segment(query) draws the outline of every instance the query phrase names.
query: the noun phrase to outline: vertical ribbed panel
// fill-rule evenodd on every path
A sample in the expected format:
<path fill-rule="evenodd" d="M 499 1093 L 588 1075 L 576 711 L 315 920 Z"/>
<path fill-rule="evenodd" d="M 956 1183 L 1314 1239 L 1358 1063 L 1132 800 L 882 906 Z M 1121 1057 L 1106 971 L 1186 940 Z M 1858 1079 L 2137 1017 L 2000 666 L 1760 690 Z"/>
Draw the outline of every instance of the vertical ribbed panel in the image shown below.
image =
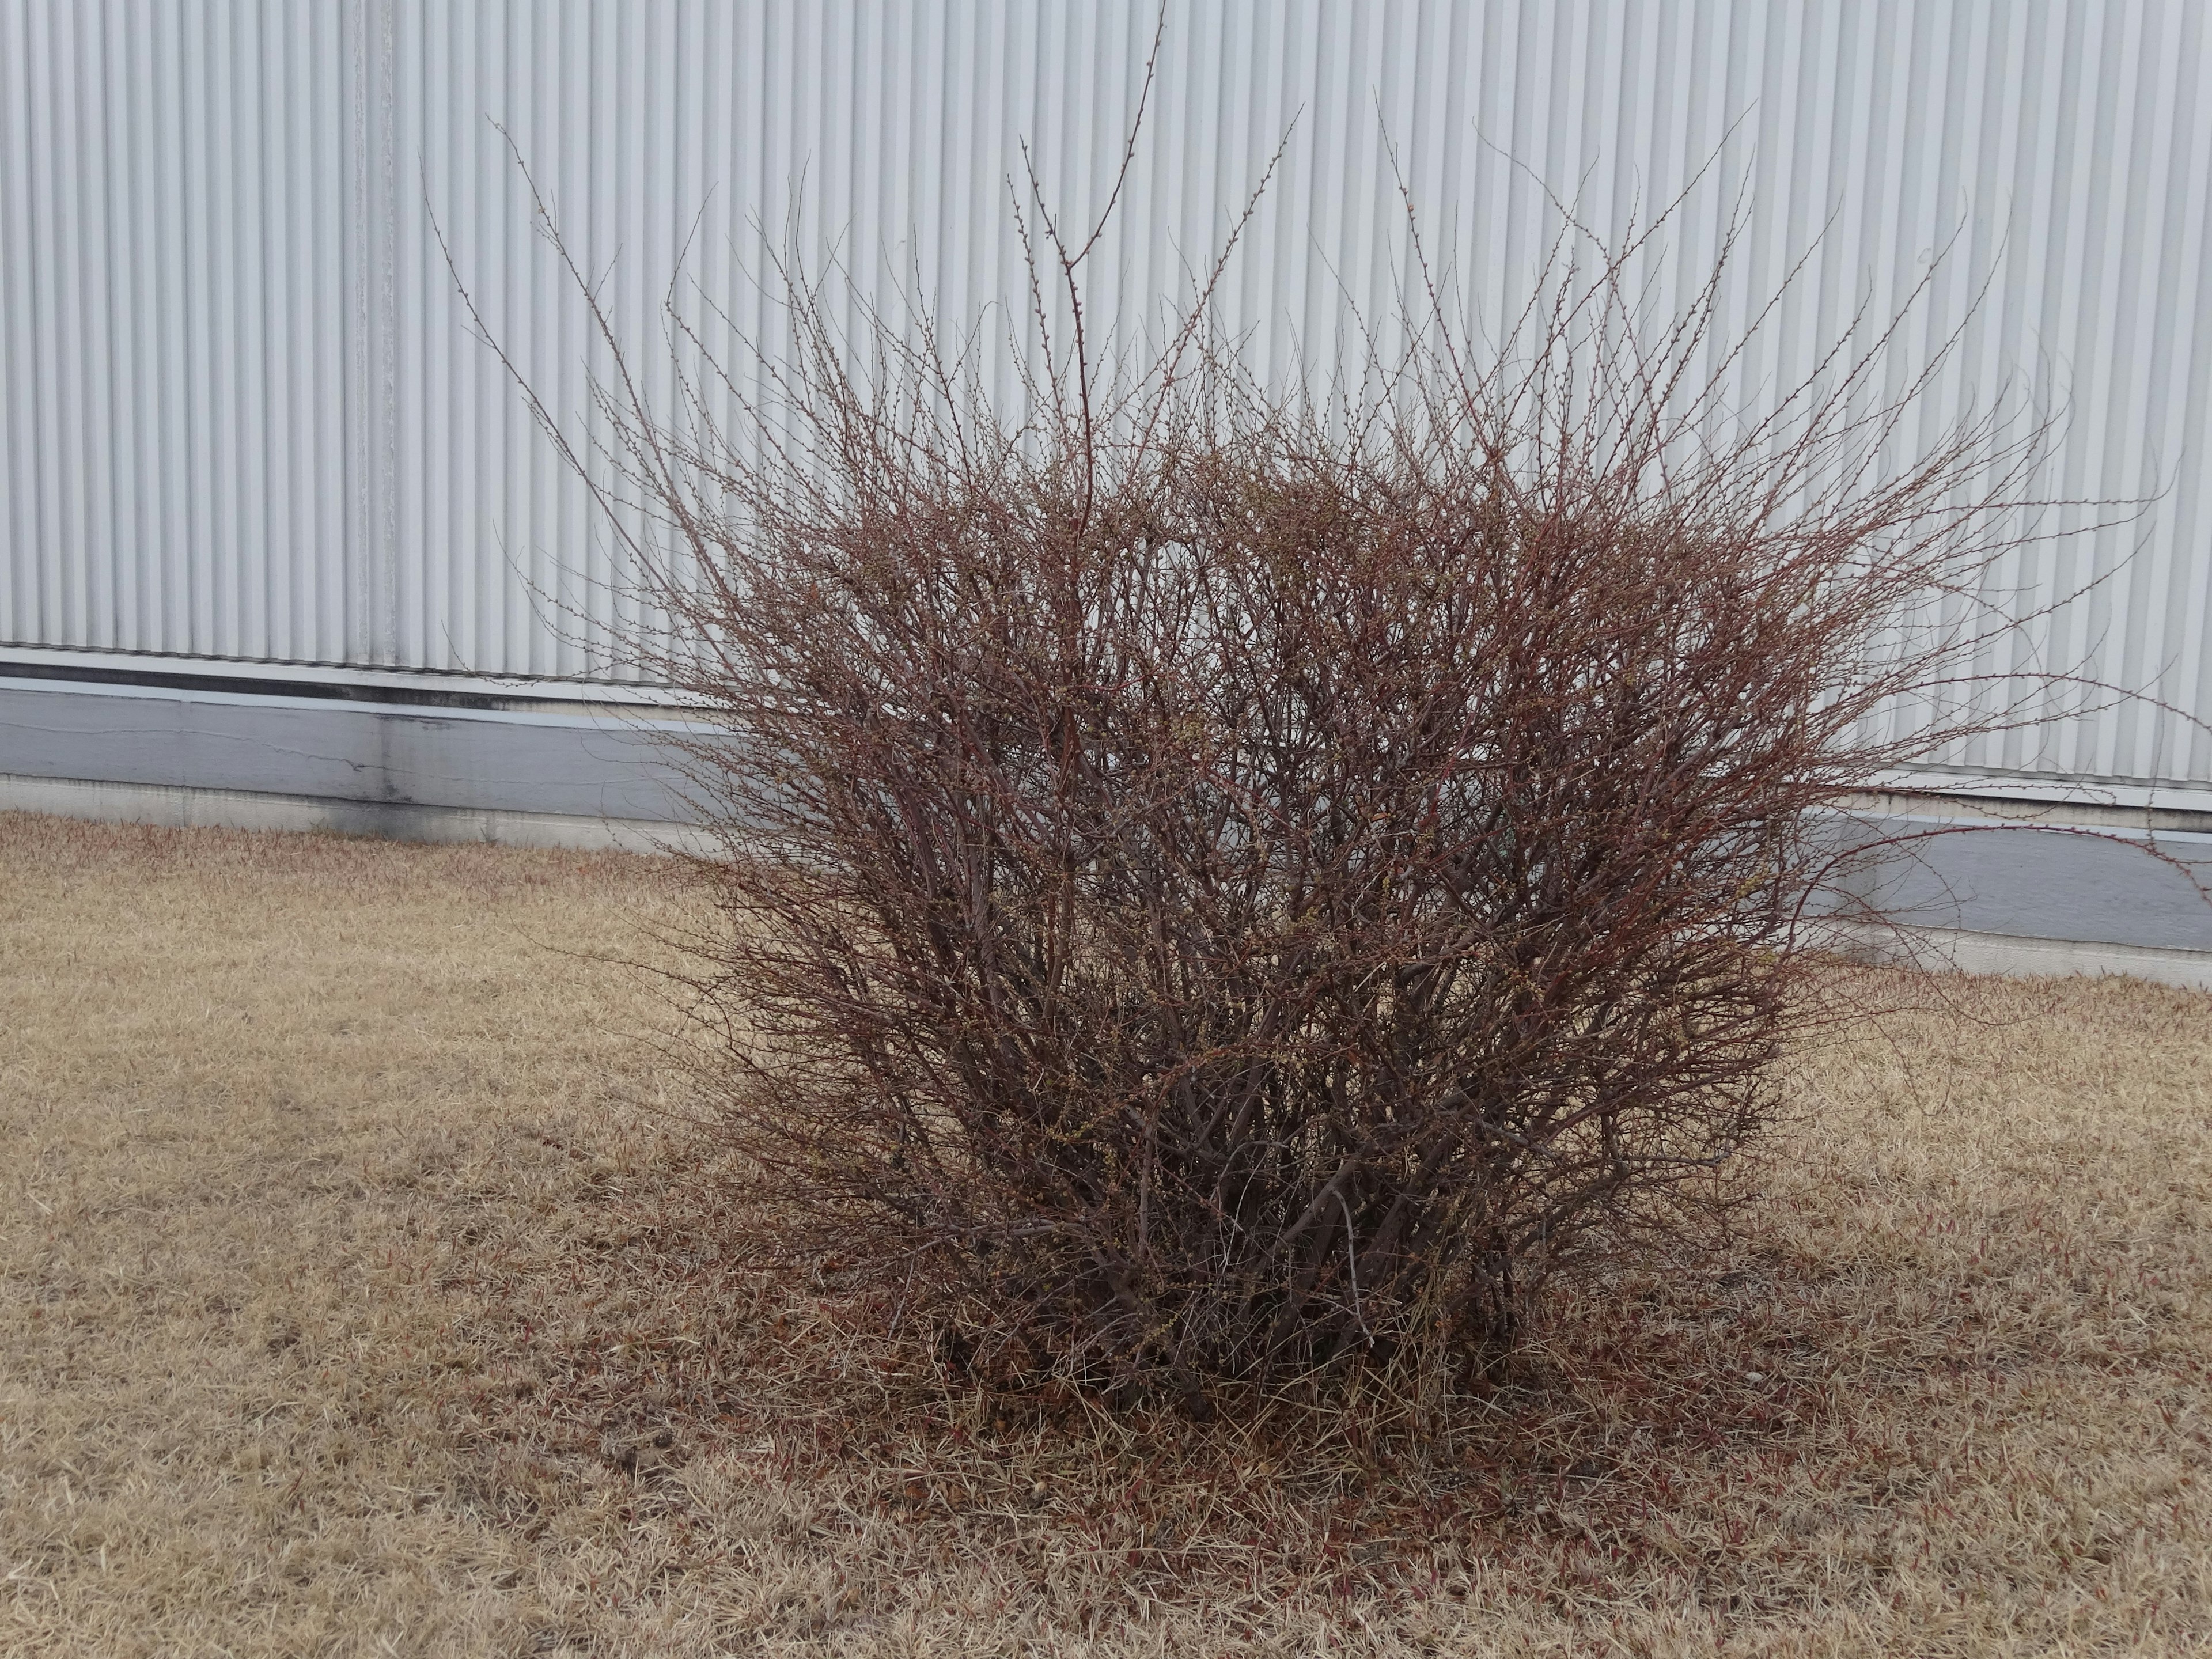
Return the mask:
<path fill-rule="evenodd" d="M 342 42 L 331 9 L 137 3 L 0 5 L 0 625 L 7 642 L 307 661 L 348 659 L 345 240 L 349 159 L 341 120 Z"/>
<path fill-rule="evenodd" d="M 956 329 L 994 305 L 982 358 L 1003 392 L 1030 339 L 1012 210 L 1026 139 L 1053 203 L 1082 222 L 1105 200 L 1141 82 L 1155 0 L 454 0 L 185 5 L 172 0 L 0 0 L 0 643 L 308 663 L 605 678 L 618 590 L 606 535 L 465 322 L 433 226 L 441 227 L 488 324 L 552 407 L 587 433 L 587 377 L 607 368 L 533 218 L 506 129 L 659 395 L 668 389 L 659 307 L 664 294 L 726 356 L 738 331 L 775 349 L 779 317 L 760 283 L 787 241 L 816 261 L 833 246 L 862 295 L 892 308 L 917 295 Z M 1176 0 L 1126 208 L 1092 259 L 1091 317 L 1133 343 L 1202 270 L 1286 132 L 1280 167 L 1218 299 L 1264 374 L 1337 362 L 1364 319 L 1388 320 L 1419 276 L 1390 153 L 1418 208 L 1430 259 L 1486 327 L 1512 318 L 1560 227 L 1553 191 L 1604 237 L 1700 180 L 1638 273 L 1666 301 L 1700 283 L 1741 203 L 1723 334 L 1805 264 L 1736 374 L 1747 401 L 1804 375 L 1838 336 L 1869 341 L 1948 248 L 1904 337 L 1893 386 L 1941 339 L 1960 336 L 1927 428 L 2018 379 L 2068 418 L 2050 493 L 2086 499 L 2157 496 L 2147 517 L 2023 556 L 2002 580 L 2035 595 L 2094 587 L 2039 632 L 2037 654 L 2212 716 L 2212 507 L 2203 486 L 2212 323 L 2204 231 L 2212 165 L 2206 9 L 2191 0 Z M 2101 777 L 2212 781 L 2212 742 L 2140 705 L 1969 745 L 1959 764 Z"/>

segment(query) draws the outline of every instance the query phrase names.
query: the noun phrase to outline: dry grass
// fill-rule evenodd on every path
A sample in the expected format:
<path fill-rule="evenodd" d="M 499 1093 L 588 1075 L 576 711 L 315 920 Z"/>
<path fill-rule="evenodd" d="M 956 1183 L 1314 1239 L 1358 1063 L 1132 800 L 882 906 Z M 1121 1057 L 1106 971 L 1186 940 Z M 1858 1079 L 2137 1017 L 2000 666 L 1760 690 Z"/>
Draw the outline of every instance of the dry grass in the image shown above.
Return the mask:
<path fill-rule="evenodd" d="M 1438 1415 L 1378 1399 L 1331 1435 L 1286 1399 L 1244 1427 L 1103 1419 L 1079 1400 L 996 1396 L 907 1346 L 862 1340 L 867 1316 L 834 1281 L 776 1294 L 718 1251 L 693 1141 L 651 1114 L 653 1006 L 633 977 L 562 951 L 639 940 L 639 918 L 678 903 L 640 860 L 95 827 L 0 815 L 0 1116 L 9 1146 L 0 1249 L 0 1651 L 29 1653 L 1561 1653 L 2170 1651 L 2212 1639 L 2209 999 L 2135 983 L 1959 983 L 1956 1011 L 1916 1013 L 1808 1062 L 1800 1092 L 1818 1109 L 1765 1176 L 1771 1200 L 1723 1253 L 1616 1285 L 1588 1321 L 1569 1305 L 1504 1389 Z"/>

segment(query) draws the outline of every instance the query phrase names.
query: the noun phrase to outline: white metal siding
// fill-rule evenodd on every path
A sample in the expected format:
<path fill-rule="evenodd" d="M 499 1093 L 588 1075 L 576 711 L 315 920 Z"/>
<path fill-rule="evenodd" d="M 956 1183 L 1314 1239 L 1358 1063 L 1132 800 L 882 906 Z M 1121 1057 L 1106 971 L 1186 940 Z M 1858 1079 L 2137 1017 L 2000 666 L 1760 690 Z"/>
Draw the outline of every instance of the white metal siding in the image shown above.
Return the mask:
<path fill-rule="evenodd" d="M 773 345 L 776 313 L 755 282 L 783 240 L 838 253 L 879 301 L 918 289 L 952 320 L 1022 294 L 1008 191 L 1026 137 L 1054 202 L 1079 220 L 1102 203 L 1140 85 L 1154 0 L 930 0 L 873 4 L 748 0 L 0 0 L 0 644 L 581 678 L 612 673 L 592 625 L 548 623 L 532 588 L 603 617 L 608 539 L 464 321 L 432 229 L 434 215 L 491 325 L 555 408 L 580 416 L 594 351 L 495 122 L 513 135 L 624 333 L 657 362 L 658 304 L 678 269 Z M 1432 250 L 1492 319 L 1523 291 L 1556 228 L 1545 180 L 1603 234 L 1675 194 L 1709 161 L 1651 273 L 1680 293 L 1708 270 L 1733 201 L 1749 213 L 1729 305 L 1743 318 L 1809 247 L 1812 258 L 1743 374 L 1747 393 L 1802 373 L 1857 310 L 1886 319 L 1946 242 L 1953 247 L 1900 359 L 1965 326 L 1944 408 L 2021 371 L 2071 409 L 2057 494 L 2160 499 L 2144 523 L 2076 540 L 2016 578 L 2051 594 L 2125 566 L 2052 623 L 2045 654 L 2212 716 L 2212 508 L 2203 486 L 2212 306 L 2203 241 L 2212 156 L 2202 0 L 1175 0 L 1131 195 L 1095 263 L 1097 312 L 1133 334 L 1207 258 L 1286 131 L 1290 142 L 1224 298 L 1264 372 L 1333 355 L 1358 310 L 1387 316 L 1411 260 L 1384 138 L 1395 143 Z M 1972 745 L 1960 764 L 2108 778 L 2212 781 L 2212 741 L 2141 706 Z"/>

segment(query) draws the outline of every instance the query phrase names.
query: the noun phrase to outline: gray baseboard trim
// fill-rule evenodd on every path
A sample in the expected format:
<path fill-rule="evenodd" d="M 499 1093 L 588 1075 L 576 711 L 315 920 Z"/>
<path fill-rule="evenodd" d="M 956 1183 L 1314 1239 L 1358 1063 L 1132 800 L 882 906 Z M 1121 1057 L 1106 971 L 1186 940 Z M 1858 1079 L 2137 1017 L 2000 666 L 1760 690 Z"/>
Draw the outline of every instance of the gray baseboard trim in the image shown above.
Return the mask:
<path fill-rule="evenodd" d="M 1962 937 L 2053 941 L 2162 951 L 2212 954 L 2212 836 L 2176 830 L 2020 822 L 1950 813 L 1941 802 L 1924 802 L 1909 816 L 1838 814 L 1830 830 L 1838 848 L 1859 848 L 1833 874 L 1834 915 L 1880 916 L 1890 925 L 1932 939 Z"/>
<path fill-rule="evenodd" d="M 321 796 L 0 774 L 0 809 L 102 822 L 333 834 L 434 843 L 493 842 L 521 847 L 659 853 L 710 850 L 708 838 L 696 828 L 681 823 L 532 811 L 341 799 Z"/>
<path fill-rule="evenodd" d="M 419 806 L 471 813 L 548 815 L 592 821 L 683 823 L 692 818 L 666 744 L 672 739 L 714 737 L 677 719 L 653 718 L 636 709 L 434 707 L 165 686 L 69 683 L 0 676 L 0 775 L 282 797 L 394 810 Z M 352 815 L 346 822 L 405 823 L 404 814 Z"/>

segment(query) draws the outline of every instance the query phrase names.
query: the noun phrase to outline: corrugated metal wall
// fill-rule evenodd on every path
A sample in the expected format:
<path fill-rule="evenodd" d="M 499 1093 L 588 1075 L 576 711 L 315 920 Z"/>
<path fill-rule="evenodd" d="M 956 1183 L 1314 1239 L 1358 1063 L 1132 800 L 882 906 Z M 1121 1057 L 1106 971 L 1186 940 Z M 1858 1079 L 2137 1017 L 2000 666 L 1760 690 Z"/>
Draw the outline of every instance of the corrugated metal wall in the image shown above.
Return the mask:
<path fill-rule="evenodd" d="M 540 234 L 505 133 L 531 167 L 623 332 L 656 359 L 658 306 L 678 269 L 737 325 L 775 343 L 776 312 L 756 281 L 778 247 L 835 248 L 870 295 L 927 295 L 949 319 L 1022 293 L 1008 189 L 1027 138 L 1050 195 L 1075 218 L 1103 201 L 1140 86 L 1154 0 L 787 3 L 782 0 L 0 0 L 0 644 L 550 677 L 606 678 L 607 539 L 464 319 L 433 221 L 489 323 L 550 404 L 584 426 L 589 331 Z M 1387 315 L 1410 262 L 1386 133 L 1438 253 L 1487 318 L 1525 292 L 1555 227 L 1540 179 L 1606 234 L 1705 171 L 1650 273 L 1677 293 L 1705 274 L 1735 201 L 1748 216 L 1728 305 L 1741 319 L 1812 250 L 1744 386 L 1785 382 L 1856 314 L 1884 319 L 1949 245 L 1906 350 L 1964 327 L 1951 403 L 2022 371 L 2071 412 L 2052 479 L 2069 496 L 2159 498 L 2147 520 L 2075 541 L 2017 578 L 2053 593 L 2125 566 L 2051 623 L 2045 653 L 2212 715 L 2212 509 L 2202 486 L 2212 303 L 2203 236 L 2212 163 L 2202 0 L 1170 0 L 1161 70 L 1128 202 L 1097 259 L 1095 307 L 1133 334 L 1207 258 L 1286 132 L 1290 140 L 1224 298 L 1265 373 L 1330 355 L 1358 309 Z M 1978 744 L 1960 763 L 2107 778 L 2212 781 L 2212 741 L 2139 707 Z"/>

